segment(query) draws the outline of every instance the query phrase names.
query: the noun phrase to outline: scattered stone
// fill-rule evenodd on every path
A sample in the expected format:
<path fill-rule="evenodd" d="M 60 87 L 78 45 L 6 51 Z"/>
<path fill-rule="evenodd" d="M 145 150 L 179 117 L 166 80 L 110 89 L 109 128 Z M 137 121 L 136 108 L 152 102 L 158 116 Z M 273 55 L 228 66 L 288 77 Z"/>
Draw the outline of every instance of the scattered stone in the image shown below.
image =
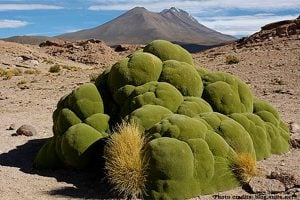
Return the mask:
<path fill-rule="evenodd" d="M 16 128 L 16 124 L 12 123 L 14 124 L 12 124 L 6 129 L 9 130 L 15 130 Z"/>
<path fill-rule="evenodd" d="M 300 148 L 300 139 L 294 138 L 295 139 L 291 139 L 290 142 L 292 148 Z"/>
<path fill-rule="evenodd" d="M 300 125 L 298 123 L 294 122 L 290 122 L 289 125 L 290 132 L 295 134 L 296 133 L 300 133 Z"/>
<path fill-rule="evenodd" d="M 31 136 L 38 134 L 37 133 L 36 129 L 32 126 L 30 125 L 23 125 L 17 129 L 16 134 L 16 135 L 20 135 Z"/>
<path fill-rule="evenodd" d="M 297 199 L 299 198 L 296 198 L 300 196 L 300 188 L 292 188 L 290 189 L 289 189 L 284 193 L 290 195 L 293 197 L 296 197 L 292 199 Z"/>
<path fill-rule="evenodd" d="M 31 59 L 33 60 L 27 60 L 25 63 L 29 65 L 38 66 L 39 65 L 39 61 L 35 60 Z"/>
<path fill-rule="evenodd" d="M 278 180 L 278 181 L 282 182 L 285 186 L 286 189 L 290 189 L 290 188 L 294 187 L 295 183 L 295 179 L 293 175 L 292 174 L 276 172 L 272 171 L 269 177 L 269 178 Z"/>
<path fill-rule="evenodd" d="M 56 40 L 50 41 L 48 40 L 39 44 L 40 47 L 52 46 L 63 47 L 61 46 L 65 45 L 65 41 L 61 40 Z"/>
<path fill-rule="evenodd" d="M 129 49 L 129 48 L 123 45 L 117 45 L 115 48 L 116 53 L 117 52 L 128 51 Z"/>
<path fill-rule="evenodd" d="M 22 55 L 20 56 L 21 60 L 25 61 L 33 59 L 32 58 L 26 55 Z"/>
<path fill-rule="evenodd" d="M 29 89 L 29 86 L 27 85 L 20 85 L 19 89 L 20 88 L 22 90 Z"/>
<path fill-rule="evenodd" d="M 285 191 L 285 187 L 284 184 L 279 181 L 275 179 L 267 179 L 263 177 L 255 177 L 249 182 L 249 186 L 254 193 L 278 193 L 283 192 Z"/>

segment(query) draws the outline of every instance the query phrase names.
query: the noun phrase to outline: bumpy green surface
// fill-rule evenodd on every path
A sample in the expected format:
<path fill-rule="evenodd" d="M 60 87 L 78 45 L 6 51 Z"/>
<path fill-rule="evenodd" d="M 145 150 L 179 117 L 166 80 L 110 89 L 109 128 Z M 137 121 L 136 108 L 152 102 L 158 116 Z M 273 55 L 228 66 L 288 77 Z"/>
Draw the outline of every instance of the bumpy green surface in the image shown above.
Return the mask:
<path fill-rule="evenodd" d="M 271 147 L 271 153 L 277 154 L 281 154 L 287 152 L 289 149 L 289 145 L 290 137 L 287 126 L 282 122 L 276 109 L 267 102 L 262 100 L 256 99 L 254 101 L 254 114 L 258 115 L 265 123 L 266 129 L 267 134 L 270 139 Z"/>
<path fill-rule="evenodd" d="M 152 126 L 159 122 L 164 118 L 172 113 L 170 110 L 164 107 L 157 105 L 145 105 L 140 108 L 137 109 L 124 118 L 126 119 L 125 120 L 131 123 L 136 123 L 139 127 L 142 132 L 146 131 L 144 130 L 149 130 Z"/>
<path fill-rule="evenodd" d="M 182 115 L 174 114 L 165 118 L 160 122 L 152 127 L 146 134 L 152 139 L 146 147 L 150 159 L 149 178 L 150 179 L 149 188 L 151 197 L 157 199 L 184 199 L 203 194 L 207 194 L 211 192 L 221 191 L 235 187 L 239 184 L 231 169 L 232 161 L 235 153 L 222 137 L 207 128 L 206 124 L 196 119 Z"/>
<path fill-rule="evenodd" d="M 137 87 L 128 85 L 119 89 L 114 96 L 115 101 L 118 102 L 121 108 L 121 116 L 125 116 L 130 113 L 136 109 L 148 104 L 155 105 L 159 105 L 164 107 L 168 109 L 173 112 L 176 112 L 179 106 L 183 102 L 183 98 L 181 94 L 175 87 L 168 83 L 164 82 L 149 82 L 145 84 Z"/>
<path fill-rule="evenodd" d="M 155 137 L 153 138 L 162 137 L 170 137 L 185 141 L 189 139 L 198 138 L 205 138 L 205 135 L 208 129 L 207 129 L 206 125 L 200 122 L 196 119 L 188 117 L 188 116 L 176 114 L 173 114 L 163 119 L 158 123 L 153 126 L 147 133 L 150 137 Z"/>
<path fill-rule="evenodd" d="M 41 148 L 38 153 L 34 161 L 34 167 L 38 168 L 39 169 L 49 169 L 47 168 L 56 169 L 62 167 L 63 165 L 62 161 L 58 158 L 60 157 L 56 154 L 55 147 L 55 138 L 50 138 Z"/>
<path fill-rule="evenodd" d="M 107 136 L 109 116 L 104 114 L 103 113 L 103 105 L 101 97 L 95 85 L 93 84 L 84 84 L 73 91 L 68 95 L 64 96 L 58 103 L 57 108 L 53 114 L 53 127 L 54 137 L 50 139 L 41 149 L 38 154 L 35 161 L 35 166 L 38 168 L 55 168 L 54 161 L 58 163 L 57 160 L 61 163 L 80 169 L 86 167 L 89 163 L 92 154 L 90 147 L 100 139 Z"/>
<path fill-rule="evenodd" d="M 103 73 L 99 75 L 95 81 L 95 84 L 102 98 L 103 102 L 104 106 L 105 105 L 104 109 L 104 113 L 110 116 L 110 124 L 112 125 L 119 121 L 119 111 L 120 109 L 116 102 L 114 101 L 111 93 L 107 83 L 108 81 L 108 79 L 111 68 L 107 68 Z"/>
<path fill-rule="evenodd" d="M 235 113 L 230 115 L 230 117 L 242 125 L 249 134 L 253 142 L 254 150 L 255 148 L 256 158 L 257 160 L 261 160 L 268 157 L 271 153 L 271 139 L 268 134 L 266 128 L 265 123 L 261 118 L 254 114 L 250 113 Z"/>
<path fill-rule="evenodd" d="M 192 56 L 189 54 L 190 53 L 180 46 L 164 40 L 154 40 L 145 47 L 143 51 L 146 52 L 152 53 L 152 54 L 157 56 L 158 57 L 163 61 L 170 60 L 176 60 L 181 62 L 185 62 L 189 64 L 194 65 L 194 62 Z"/>
<path fill-rule="evenodd" d="M 182 94 L 184 96 L 190 96 L 201 97 L 203 90 L 203 84 L 201 79 L 198 73 L 194 67 L 194 66 L 188 64 L 184 62 L 180 62 L 175 60 L 170 60 L 163 62 L 163 66 L 161 75 L 160 76 L 159 81 L 163 82 L 167 82 L 171 84 L 177 88 Z"/>
<path fill-rule="evenodd" d="M 91 155 L 88 150 L 95 142 L 102 138 L 107 136 L 107 134 L 102 134 L 95 129 L 88 125 L 83 123 L 80 123 L 69 128 L 62 137 L 61 144 L 61 148 L 62 154 L 64 158 L 64 162 L 69 165 L 79 169 L 85 167 L 88 163 Z"/>
<path fill-rule="evenodd" d="M 159 77 L 162 70 L 162 63 L 160 59 L 154 55 L 148 53 L 140 52 L 136 52 L 131 55 L 127 58 L 125 58 L 113 65 L 108 76 L 108 85 L 112 94 L 119 88 L 126 85 L 130 85 L 139 86 L 151 81 L 157 81 Z"/>
<path fill-rule="evenodd" d="M 214 112 L 210 112 L 212 113 L 204 113 L 200 114 L 200 117 L 206 121 L 213 129 L 214 131 L 224 138 L 224 139 L 232 148 L 235 152 L 240 153 L 244 153 L 252 155 L 254 159 L 255 157 L 255 151 L 254 149 L 252 140 L 249 134 L 244 128 L 244 127 L 237 122 L 230 118 L 222 114 Z"/>
<path fill-rule="evenodd" d="M 202 79 L 206 74 L 207 74 L 211 72 L 211 71 L 205 68 L 201 67 L 196 67 L 196 70 Z"/>
<path fill-rule="evenodd" d="M 236 113 L 253 112 L 253 97 L 249 87 L 243 82 L 238 78 L 234 76 L 224 72 L 212 72 L 205 75 L 202 78 L 204 86 L 204 89 L 202 98 L 206 100 L 212 107 L 214 111 L 222 113 L 227 115 L 232 113 Z"/>
<path fill-rule="evenodd" d="M 179 107 L 177 111 L 178 114 L 187 115 L 185 116 L 193 117 L 205 112 L 213 112 L 212 108 L 211 107 L 206 101 L 201 98 L 195 97 L 184 97 L 184 101 L 183 102 Z"/>
<path fill-rule="evenodd" d="M 248 86 L 237 77 L 223 72 L 212 72 L 204 68 L 195 68 L 192 56 L 184 49 L 167 41 L 155 40 L 145 47 L 143 51 L 139 51 L 121 60 L 105 71 L 96 79 L 95 84 L 86 84 L 82 85 L 67 95 L 61 98 L 53 115 L 53 127 L 54 137 L 50 138 L 39 151 L 34 162 L 34 166 L 42 169 L 69 166 L 80 169 L 87 167 L 95 157 L 97 141 L 109 136 L 110 131 L 123 120 L 137 123 L 141 131 L 145 132 L 147 143 L 144 149 L 149 157 L 149 164 L 147 179 L 147 199 L 187 199 L 203 194 L 209 194 L 234 188 L 240 184 L 239 177 L 235 175 L 232 168 L 235 159 L 238 154 L 249 154 L 255 159 L 260 160 L 269 156 L 273 153 L 280 154 L 287 152 L 289 148 L 289 130 L 280 117 L 276 109 L 268 103 L 258 99 L 254 99 Z"/>
<path fill-rule="evenodd" d="M 82 120 L 83 120 L 92 115 L 98 113 L 103 113 L 104 110 L 103 105 L 102 99 L 97 89 L 94 84 L 89 83 L 87 84 L 82 85 L 73 91 L 69 95 L 62 98 L 57 105 L 58 109 L 63 108 L 68 108 L 72 111 Z"/>

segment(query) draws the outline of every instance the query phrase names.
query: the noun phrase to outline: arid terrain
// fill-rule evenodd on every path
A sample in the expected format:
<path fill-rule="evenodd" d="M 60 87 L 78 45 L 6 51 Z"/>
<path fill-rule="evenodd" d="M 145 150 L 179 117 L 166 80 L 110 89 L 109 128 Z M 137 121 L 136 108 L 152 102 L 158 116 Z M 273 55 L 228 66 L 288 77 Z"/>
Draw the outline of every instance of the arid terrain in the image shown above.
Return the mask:
<path fill-rule="evenodd" d="M 95 166 L 91 169 L 84 171 L 78 171 L 70 169 L 51 171 L 53 170 L 37 170 L 32 167 L 32 162 L 36 153 L 46 139 L 52 136 L 52 114 L 60 97 L 68 93 L 79 85 L 93 80 L 95 76 L 119 59 L 137 48 L 131 48 L 127 51 L 117 52 L 101 42 L 92 40 L 84 42 L 66 44 L 61 41 L 53 44 L 48 44 L 41 47 L 37 46 L 24 45 L 0 41 L 0 66 L 1 70 L 18 69 L 23 72 L 7 72 L 0 77 L 0 132 L 1 136 L 0 143 L 0 199 L 63 199 L 90 198 L 94 199 L 109 198 L 107 188 L 101 184 L 101 177 Z M 298 34 L 290 37 L 272 38 L 267 40 L 241 45 L 235 43 L 194 54 L 193 56 L 197 65 L 212 70 L 221 70 L 234 74 L 249 84 L 255 96 L 269 101 L 278 109 L 284 121 L 292 126 L 292 138 L 299 136 L 300 112 L 300 38 Z M 269 175 L 273 172 L 287 174 L 298 182 L 298 186 L 286 187 L 285 191 L 275 194 L 295 199 L 299 198 L 299 184 L 300 148 L 293 148 L 285 155 L 276 155 L 258 163 L 262 176 Z M 17 128 L 24 124 L 32 125 L 38 133 L 30 137 L 24 136 L 14 136 Z M 249 195 L 254 199 L 256 194 L 252 194 L 248 187 L 240 188 L 218 194 L 220 198 L 235 195 Z M 227 55 L 235 55 L 240 61 L 236 64 L 226 64 L 225 60 Z M 56 65 L 60 65 L 60 71 L 56 73 L 50 73 L 49 68 Z M 196 198 L 197 199 L 218 199 L 217 196 L 209 195 Z"/>

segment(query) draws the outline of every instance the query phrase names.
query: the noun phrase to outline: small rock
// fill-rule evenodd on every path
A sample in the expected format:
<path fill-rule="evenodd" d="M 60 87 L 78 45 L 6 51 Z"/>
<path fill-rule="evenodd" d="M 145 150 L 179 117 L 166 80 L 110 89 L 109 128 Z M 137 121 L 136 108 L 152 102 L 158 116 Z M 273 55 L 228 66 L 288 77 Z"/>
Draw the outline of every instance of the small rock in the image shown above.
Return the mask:
<path fill-rule="evenodd" d="M 285 187 L 284 184 L 279 181 L 275 179 L 267 179 L 263 177 L 255 177 L 249 182 L 249 186 L 254 193 L 278 193 L 283 192 L 285 191 Z"/>
<path fill-rule="evenodd" d="M 10 125 L 7 129 L 8 130 L 15 130 L 16 129 L 16 125 L 14 123 Z"/>
<path fill-rule="evenodd" d="M 294 175 L 286 173 L 274 172 L 274 171 L 270 174 L 269 178 L 278 180 L 279 181 L 283 183 L 287 189 L 294 187 L 295 183 L 295 180 Z"/>
<path fill-rule="evenodd" d="M 298 197 L 300 194 L 300 188 L 290 188 L 292 189 L 288 189 L 285 193 L 292 196 Z"/>
<path fill-rule="evenodd" d="M 35 60 L 27 60 L 25 63 L 28 65 L 38 66 L 39 65 L 39 61 Z"/>
<path fill-rule="evenodd" d="M 22 125 L 21 127 L 17 129 L 16 134 L 19 135 L 32 136 L 37 134 L 37 132 L 35 128 L 33 126 L 29 125 Z"/>
<path fill-rule="evenodd" d="M 291 143 L 292 148 L 300 148 L 300 139 L 291 139 L 290 143 Z"/>
<path fill-rule="evenodd" d="M 300 133 L 300 125 L 298 123 L 294 122 L 290 122 L 289 125 L 290 132 L 294 134 L 296 133 Z"/>

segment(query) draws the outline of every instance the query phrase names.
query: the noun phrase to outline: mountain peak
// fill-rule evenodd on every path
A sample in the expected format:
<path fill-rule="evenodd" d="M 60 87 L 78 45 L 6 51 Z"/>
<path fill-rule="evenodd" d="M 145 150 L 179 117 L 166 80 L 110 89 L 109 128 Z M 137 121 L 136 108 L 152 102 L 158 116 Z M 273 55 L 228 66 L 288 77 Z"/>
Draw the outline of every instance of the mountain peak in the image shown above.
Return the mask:
<path fill-rule="evenodd" d="M 171 9 L 165 9 L 159 13 L 164 16 L 166 16 L 173 15 L 174 17 L 174 15 L 181 18 L 183 17 L 184 18 L 188 18 L 188 19 L 193 21 L 194 22 L 199 22 L 187 12 L 181 9 L 174 7 L 169 8 Z"/>
<path fill-rule="evenodd" d="M 130 10 L 127 12 L 147 12 L 148 10 L 146 8 L 142 7 L 135 7 Z"/>

